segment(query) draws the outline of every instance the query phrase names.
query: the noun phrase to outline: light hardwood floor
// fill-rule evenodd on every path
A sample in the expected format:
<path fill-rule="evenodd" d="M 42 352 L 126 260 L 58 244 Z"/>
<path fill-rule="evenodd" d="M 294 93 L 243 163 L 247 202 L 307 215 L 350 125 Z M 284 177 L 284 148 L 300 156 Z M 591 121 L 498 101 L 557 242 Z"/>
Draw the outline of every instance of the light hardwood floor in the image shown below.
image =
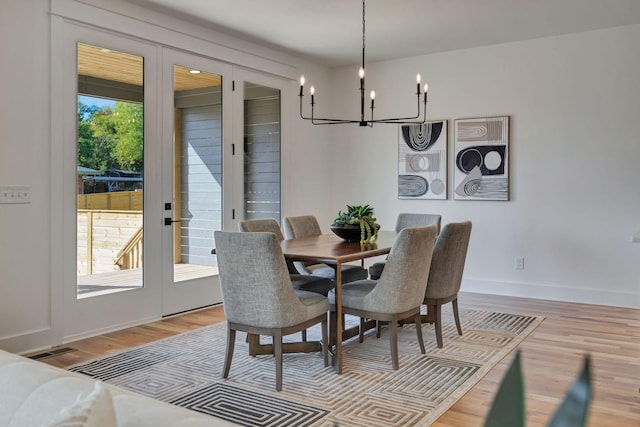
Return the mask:
<path fill-rule="evenodd" d="M 589 415 L 588 426 L 640 427 L 640 310 L 466 293 L 459 296 L 460 307 L 491 310 L 546 317 L 544 321 L 520 346 L 525 377 L 527 418 L 527 427 L 545 426 L 580 369 L 583 355 L 591 354 L 594 391 Z M 223 307 L 214 307 L 208 309 L 184 314 L 152 323 L 67 344 L 61 347 L 70 347 L 76 350 L 39 360 L 62 368 L 101 355 L 145 343 L 224 320 Z M 441 427 L 481 426 L 498 385 L 512 358 L 512 353 L 486 375 L 480 382 L 432 425 Z"/>

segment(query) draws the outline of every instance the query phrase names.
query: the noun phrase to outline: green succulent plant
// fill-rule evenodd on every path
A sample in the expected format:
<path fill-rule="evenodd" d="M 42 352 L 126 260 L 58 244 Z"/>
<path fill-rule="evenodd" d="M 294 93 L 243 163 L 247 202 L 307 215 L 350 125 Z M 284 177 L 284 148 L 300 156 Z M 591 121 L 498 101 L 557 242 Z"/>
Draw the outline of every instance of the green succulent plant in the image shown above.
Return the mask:
<path fill-rule="evenodd" d="M 378 226 L 376 223 L 376 219 L 374 216 L 374 208 L 369 205 L 357 205 L 353 206 L 347 205 L 347 211 L 345 212 L 339 211 L 337 216 L 334 220 L 332 226 L 356 225 L 360 225 L 361 236 L 360 243 L 374 242 L 377 241 L 378 235 Z"/>

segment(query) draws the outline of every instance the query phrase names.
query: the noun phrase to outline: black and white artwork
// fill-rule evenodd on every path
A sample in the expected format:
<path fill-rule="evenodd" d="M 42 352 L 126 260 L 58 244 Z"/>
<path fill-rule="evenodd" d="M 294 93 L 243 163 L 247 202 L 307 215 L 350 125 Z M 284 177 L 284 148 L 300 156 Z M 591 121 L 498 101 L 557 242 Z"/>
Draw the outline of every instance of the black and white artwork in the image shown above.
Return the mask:
<path fill-rule="evenodd" d="M 422 124 L 400 126 L 399 145 L 398 194 L 400 199 L 438 199 L 445 200 L 447 196 L 447 120 L 427 122 Z"/>
<path fill-rule="evenodd" d="M 485 200 L 504 201 L 509 200 L 509 172 L 508 167 L 509 123 L 509 116 L 461 119 L 454 120 L 454 150 L 455 154 L 454 181 L 454 200 Z"/>

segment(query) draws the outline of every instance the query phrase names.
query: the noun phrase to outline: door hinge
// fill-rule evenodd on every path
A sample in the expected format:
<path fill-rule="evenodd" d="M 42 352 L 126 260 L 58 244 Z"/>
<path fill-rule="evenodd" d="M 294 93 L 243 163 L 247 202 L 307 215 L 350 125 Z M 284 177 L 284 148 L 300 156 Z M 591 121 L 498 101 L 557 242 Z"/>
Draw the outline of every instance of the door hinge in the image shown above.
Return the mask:
<path fill-rule="evenodd" d="M 232 209 L 232 219 L 236 220 L 235 219 L 235 209 Z"/>
<path fill-rule="evenodd" d="M 232 144 L 232 155 L 235 155 L 235 144 Z"/>
<path fill-rule="evenodd" d="M 235 80 L 233 80 L 232 83 L 232 91 L 235 91 Z"/>

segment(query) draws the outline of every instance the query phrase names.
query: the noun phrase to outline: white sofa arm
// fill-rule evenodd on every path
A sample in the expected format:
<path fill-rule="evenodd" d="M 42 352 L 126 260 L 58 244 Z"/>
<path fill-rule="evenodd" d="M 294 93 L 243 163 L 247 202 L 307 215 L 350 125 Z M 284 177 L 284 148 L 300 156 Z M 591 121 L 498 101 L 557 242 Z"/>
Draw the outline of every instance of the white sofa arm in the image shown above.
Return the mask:
<path fill-rule="evenodd" d="M 71 372 L 0 350 L 0 426 L 15 427 L 28 427 L 45 426 L 53 422 L 62 408 L 72 406 L 79 394 L 87 395 L 93 391 L 95 380 L 80 374 Z M 112 397 L 118 427 L 143 427 L 147 426 L 196 427 L 231 426 L 237 425 L 227 421 L 156 400 L 105 383 Z"/>

